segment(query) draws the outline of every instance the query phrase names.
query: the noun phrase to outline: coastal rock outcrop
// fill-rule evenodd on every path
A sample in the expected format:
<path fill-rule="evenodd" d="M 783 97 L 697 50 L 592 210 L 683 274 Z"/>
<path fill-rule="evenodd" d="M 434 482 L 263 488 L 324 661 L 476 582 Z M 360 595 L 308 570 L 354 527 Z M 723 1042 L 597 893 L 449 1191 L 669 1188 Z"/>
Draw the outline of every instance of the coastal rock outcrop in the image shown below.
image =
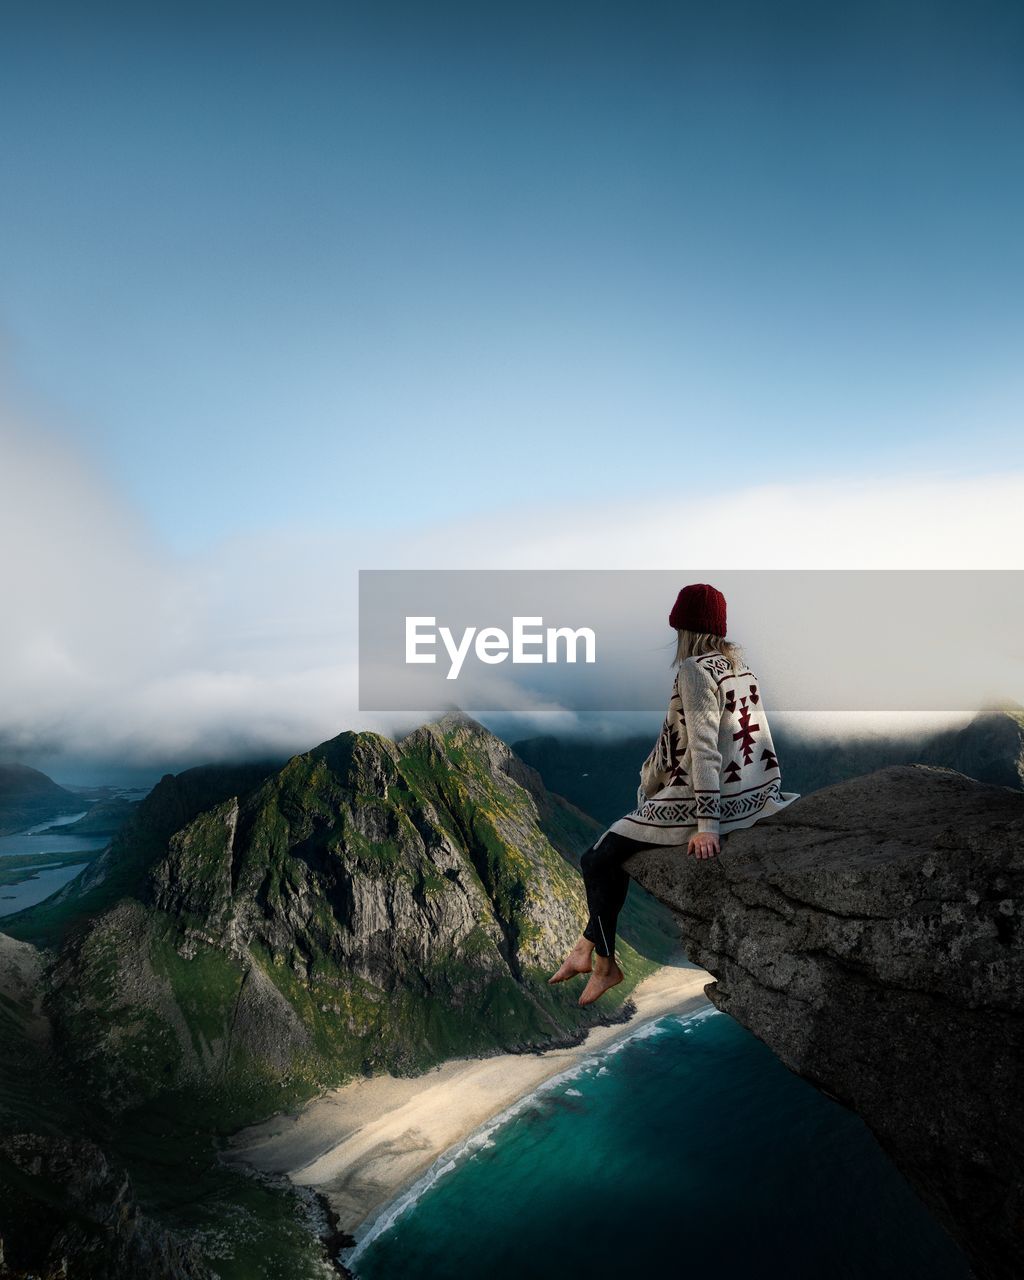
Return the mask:
<path fill-rule="evenodd" d="M 1007 1280 L 1024 1275 L 1024 935 L 1024 794 L 1009 787 L 980 783 L 948 768 L 901 764 L 806 795 L 783 813 L 729 835 L 719 858 L 698 862 L 676 847 L 638 853 L 625 864 L 632 878 L 677 913 L 691 959 L 715 975 L 707 996 L 769 1046 L 786 1066 L 861 1115 L 883 1148 L 964 1250 L 982 1280 Z"/>

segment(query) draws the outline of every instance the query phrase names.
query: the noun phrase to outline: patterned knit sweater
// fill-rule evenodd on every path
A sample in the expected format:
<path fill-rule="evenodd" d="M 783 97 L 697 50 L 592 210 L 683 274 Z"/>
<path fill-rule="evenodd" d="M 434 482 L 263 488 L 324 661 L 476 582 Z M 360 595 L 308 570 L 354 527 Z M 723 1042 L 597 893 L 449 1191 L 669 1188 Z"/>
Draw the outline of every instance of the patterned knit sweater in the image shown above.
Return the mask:
<path fill-rule="evenodd" d="M 736 675 L 725 656 L 717 652 L 687 658 L 679 665 L 660 736 L 641 767 L 636 807 L 608 829 L 644 841 L 663 844 L 685 843 L 697 832 L 723 833 L 749 825 L 786 807 L 800 794 L 781 791 L 781 775 L 756 675 L 744 666 Z"/>

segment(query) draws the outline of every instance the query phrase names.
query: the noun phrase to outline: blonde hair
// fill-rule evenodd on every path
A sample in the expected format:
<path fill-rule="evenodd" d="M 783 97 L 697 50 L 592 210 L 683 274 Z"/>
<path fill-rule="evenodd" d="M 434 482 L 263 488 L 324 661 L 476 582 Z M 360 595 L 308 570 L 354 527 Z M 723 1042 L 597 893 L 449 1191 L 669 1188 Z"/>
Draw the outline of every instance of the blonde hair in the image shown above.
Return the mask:
<path fill-rule="evenodd" d="M 741 646 L 720 636 L 677 628 L 677 638 L 676 653 L 671 665 L 678 666 L 688 657 L 716 652 L 721 653 L 730 662 L 734 674 L 738 674 L 742 669 L 743 665 Z"/>

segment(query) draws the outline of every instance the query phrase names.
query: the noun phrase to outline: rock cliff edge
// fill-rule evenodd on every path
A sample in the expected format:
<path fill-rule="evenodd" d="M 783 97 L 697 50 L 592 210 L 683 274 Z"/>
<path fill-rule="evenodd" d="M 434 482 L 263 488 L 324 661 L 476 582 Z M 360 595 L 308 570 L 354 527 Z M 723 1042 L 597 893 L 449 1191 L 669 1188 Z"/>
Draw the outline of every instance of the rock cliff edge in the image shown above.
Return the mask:
<path fill-rule="evenodd" d="M 809 794 L 778 815 L 730 835 L 719 858 L 697 862 L 678 847 L 639 853 L 625 864 L 632 877 L 678 914 L 691 959 L 715 975 L 707 996 L 769 1046 L 785 1065 L 861 1115 L 887 1153 L 969 1256 L 979 1278 L 1005 1280 L 1024 1275 L 1024 972 L 1021 915 L 1024 878 L 1024 792 L 977 782 L 946 767 L 892 766 Z"/>

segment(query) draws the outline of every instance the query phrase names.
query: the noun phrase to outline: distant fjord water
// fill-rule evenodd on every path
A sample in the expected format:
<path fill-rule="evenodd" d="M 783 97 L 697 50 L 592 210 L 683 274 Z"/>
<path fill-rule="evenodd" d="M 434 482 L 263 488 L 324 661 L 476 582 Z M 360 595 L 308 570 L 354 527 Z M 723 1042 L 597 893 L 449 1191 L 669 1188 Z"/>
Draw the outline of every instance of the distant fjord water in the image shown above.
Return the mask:
<path fill-rule="evenodd" d="M 0 871 L 4 870 L 3 861 L 24 858 L 38 859 L 48 855 L 54 855 L 54 864 L 37 863 L 30 869 L 25 869 L 13 883 L 11 874 L 0 877 L 0 917 L 7 916 L 43 901 L 77 876 L 85 867 L 89 855 L 109 843 L 109 836 L 61 834 L 58 828 L 68 826 L 86 815 L 87 809 L 75 813 L 52 817 L 28 827 L 24 831 L 0 837 Z M 83 857 L 81 862 L 69 861 L 69 854 L 81 853 Z"/>

